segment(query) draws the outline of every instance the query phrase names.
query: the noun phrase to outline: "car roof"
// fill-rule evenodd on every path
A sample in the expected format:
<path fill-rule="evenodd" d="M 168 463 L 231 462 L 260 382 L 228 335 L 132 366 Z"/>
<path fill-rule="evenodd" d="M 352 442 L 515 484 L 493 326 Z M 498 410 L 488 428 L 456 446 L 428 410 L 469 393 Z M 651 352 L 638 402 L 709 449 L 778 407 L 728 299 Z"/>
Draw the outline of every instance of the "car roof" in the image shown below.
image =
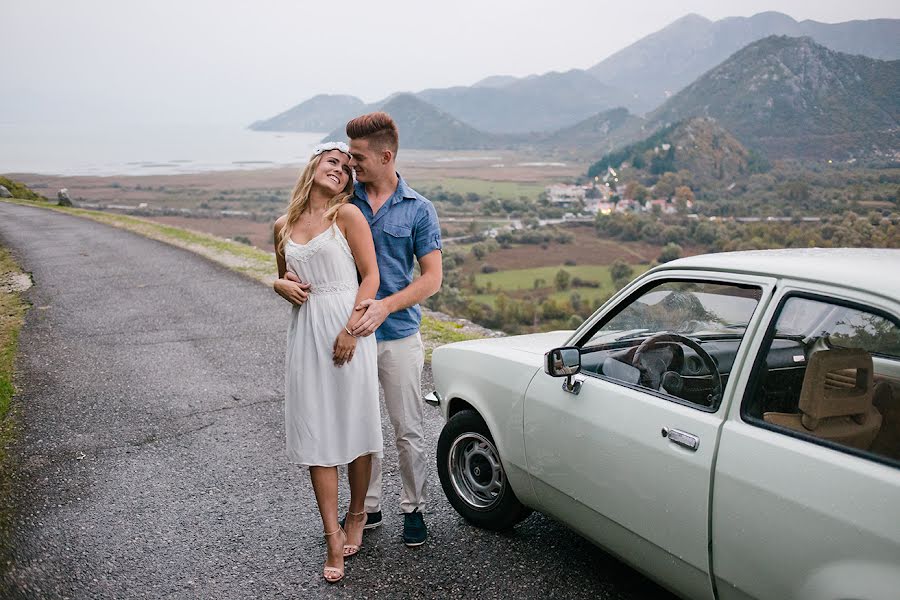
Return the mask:
<path fill-rule="evenodd" d="M 820 282 L 865 290 L 894 299 L 900 298 L 900 249 L 844 248 L 807 248 L 730 252 L 691 256 L 666 263 L 663 268 L 700 269 L 709 269 Z"/>

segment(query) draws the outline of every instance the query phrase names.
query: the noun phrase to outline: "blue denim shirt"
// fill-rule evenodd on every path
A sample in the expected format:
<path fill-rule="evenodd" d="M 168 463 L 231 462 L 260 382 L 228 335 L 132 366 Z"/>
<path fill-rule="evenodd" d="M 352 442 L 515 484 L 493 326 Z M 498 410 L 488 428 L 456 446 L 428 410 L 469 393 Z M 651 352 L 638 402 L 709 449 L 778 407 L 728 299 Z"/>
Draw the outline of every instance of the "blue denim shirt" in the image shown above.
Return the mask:
<path fill-rule="evenodd" d="M 398 173 L 399 183 L 394 193 L 374 215 L 363 183 L 357 182 L 354 187 L 354 196 L 351 201 L 359 208 L 369 223 L 374 241 L 380 277 L 380 286 L 375 298 L 382 299 L 407 287 L 413 281 L 414 261 L 437 249 L 442 249 L 440 228 L 435 208 L 431 202 L 410 188 Z M 390 314 L 375 333 L 377 341 L 387 341 L 405 338 L 418 332 L 421 320 L 421 311 L 419 304 Z"/>

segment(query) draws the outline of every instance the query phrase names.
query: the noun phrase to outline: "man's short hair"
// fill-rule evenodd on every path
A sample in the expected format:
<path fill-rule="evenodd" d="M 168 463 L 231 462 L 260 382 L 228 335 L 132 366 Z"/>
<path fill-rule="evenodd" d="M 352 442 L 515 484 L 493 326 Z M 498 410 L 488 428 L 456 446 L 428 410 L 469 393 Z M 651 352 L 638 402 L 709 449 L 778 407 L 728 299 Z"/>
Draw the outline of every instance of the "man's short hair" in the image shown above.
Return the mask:
<path fill-rule="evenodd" d="M 399 143 L 399 133 L 395 121 L 386 112 L 374 112 L 357 117 L 348 122 L 346 126 L 346 133 L 350 140 L 364 138 L 369 140 L 370 145 L 379 150 L 390 149 L 396 157 Z"/>

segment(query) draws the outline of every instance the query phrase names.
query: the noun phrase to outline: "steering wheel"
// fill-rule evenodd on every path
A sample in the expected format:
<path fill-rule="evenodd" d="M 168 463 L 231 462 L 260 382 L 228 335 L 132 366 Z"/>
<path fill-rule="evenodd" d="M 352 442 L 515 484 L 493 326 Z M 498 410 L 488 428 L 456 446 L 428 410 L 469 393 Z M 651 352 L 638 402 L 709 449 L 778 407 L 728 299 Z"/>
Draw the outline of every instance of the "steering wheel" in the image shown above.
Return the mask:
<path fill-rule="evenodd" d="M 637 347 L 632 358 L 632 365 L 640 370 L 642 374 L 642 379 L 646 378 L 652 388 L 658 390 L 661 386 L 671 393 L 676 394 L 682 389 L 683 382 L 679 373 L 669 370 L 669 365 L 663 365 L 663 369 L 652 369 L 645 365 L 641 355 L 664 343 L 671 343 L 682 344 L 693 350 L 704 363 L 712 376 L 713 388 L 708 398 L 710 406 L 714 406 L 721 397 L 723 390 L 722 378 L 712 357 L 701 345 L 692 339 L 679 334 L 665 332 L 648 337 Z"/>

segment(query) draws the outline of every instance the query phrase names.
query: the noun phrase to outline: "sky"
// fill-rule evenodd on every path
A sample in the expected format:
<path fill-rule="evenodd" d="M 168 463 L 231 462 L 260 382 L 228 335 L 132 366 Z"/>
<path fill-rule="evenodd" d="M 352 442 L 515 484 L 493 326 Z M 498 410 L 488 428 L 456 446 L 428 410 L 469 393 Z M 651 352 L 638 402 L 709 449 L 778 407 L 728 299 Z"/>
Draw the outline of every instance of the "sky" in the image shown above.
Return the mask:
<path fill-rule="evenodd" d="M 613 2 L 598 0 L 459 0 L 439 2 L 416 0 L 381 1 L 229 0 L 77 0 L 0 0 L 3 46 L 0 55 L 4 90 L 0 97 L 0 123 L 102 123 L 114 125 L 168 123 L 245 124 L 271 116 L 320 93 L 352 94 L 372 103 L 394 92 L 471 84 L 489 75 L 522 75 L 588 67 L 690 12 L 715 20 L 776 10 L 799 20 L 838 22 L 855 19 L 900 18 L 900 3 L 895 0 L 782 0 L 775 2 L 744 0 L 704 0 Z"/>

